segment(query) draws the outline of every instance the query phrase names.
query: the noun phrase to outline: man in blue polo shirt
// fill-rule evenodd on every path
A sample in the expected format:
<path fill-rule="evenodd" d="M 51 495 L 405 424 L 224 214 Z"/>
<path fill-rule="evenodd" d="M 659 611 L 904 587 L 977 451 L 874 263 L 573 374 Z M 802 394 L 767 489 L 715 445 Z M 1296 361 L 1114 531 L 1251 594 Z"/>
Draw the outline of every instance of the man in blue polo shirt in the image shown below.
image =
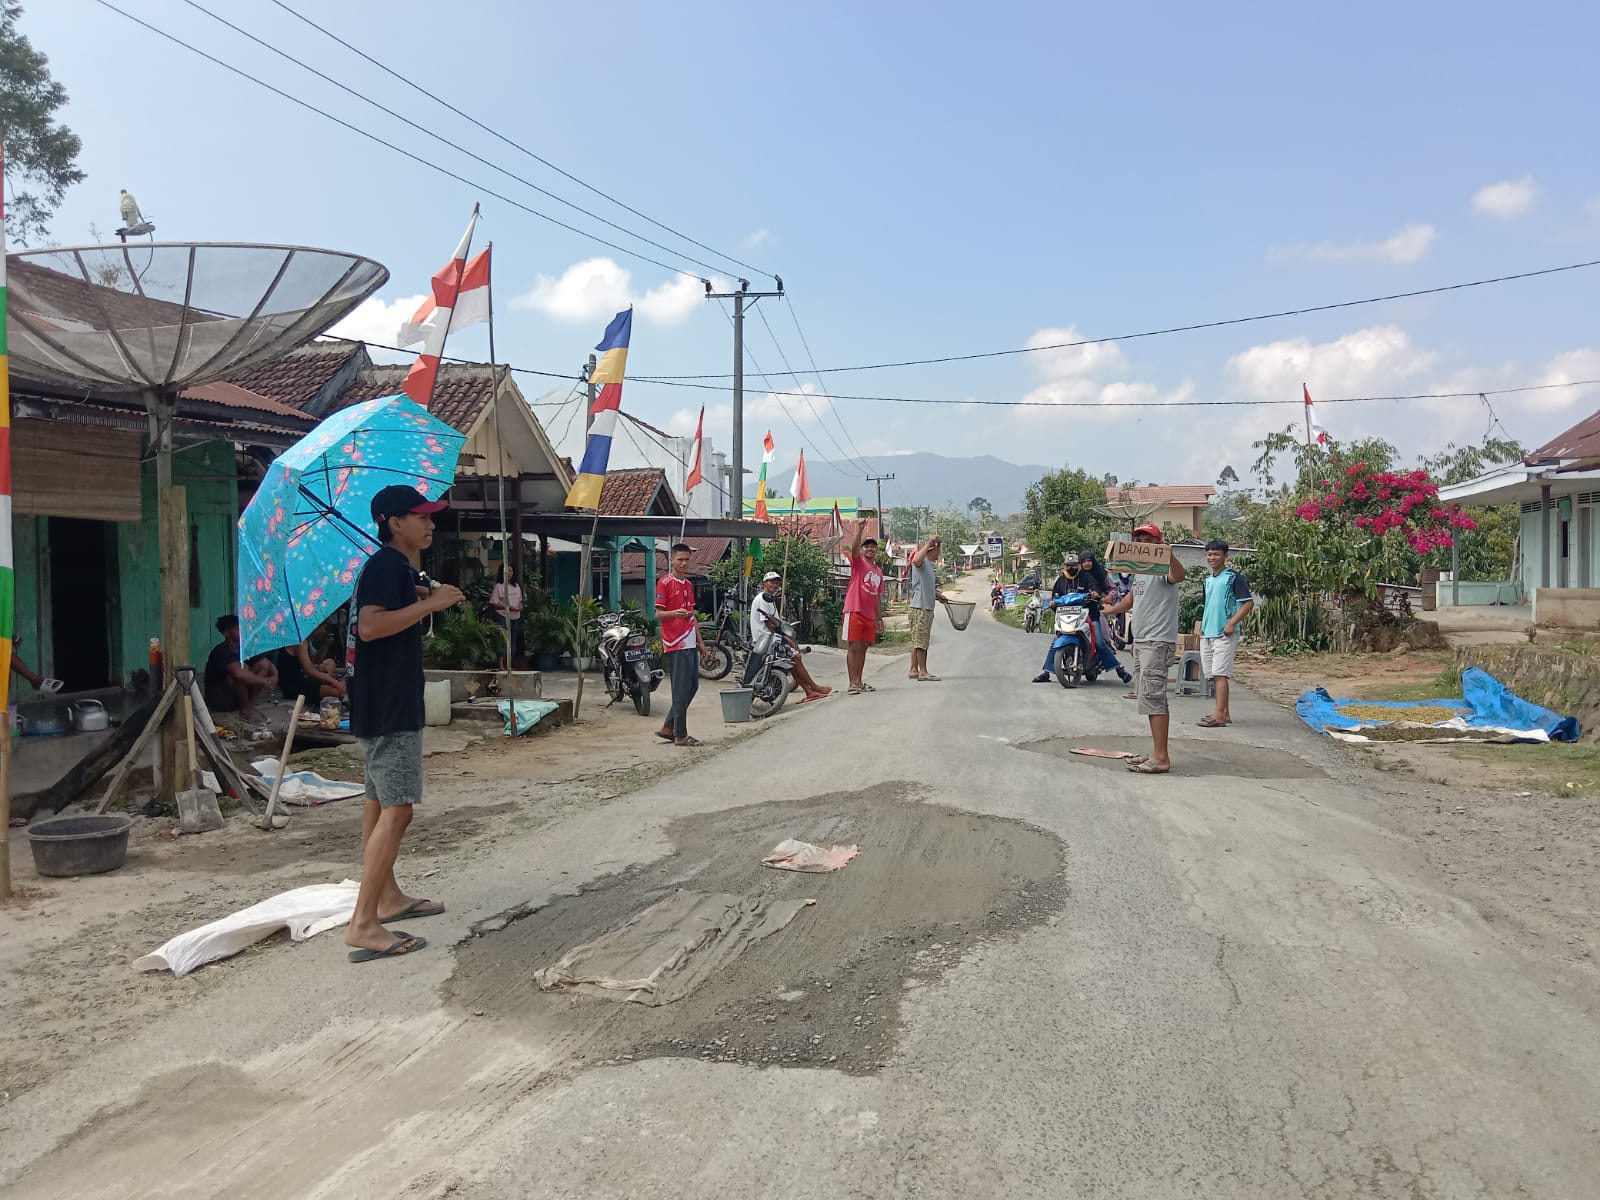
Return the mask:
<path fill-rule="evenodd" d="M 1229 692 L 1239 639 L 1239 626 L 1254 608 L 1253 596 L 1244 575 L 1227 564 L 1229 545 L 1224 540 L 1214 539 L 1206 544 L 1206 559 L 1210 571 L 1204 582 L 1204 605 L 1201 633 L 1202 672 L 1213 682 L 1215 695 L 1214 713 L 1197 722 L 1203 727 L 1214 728 L 1230 725 Z"/>

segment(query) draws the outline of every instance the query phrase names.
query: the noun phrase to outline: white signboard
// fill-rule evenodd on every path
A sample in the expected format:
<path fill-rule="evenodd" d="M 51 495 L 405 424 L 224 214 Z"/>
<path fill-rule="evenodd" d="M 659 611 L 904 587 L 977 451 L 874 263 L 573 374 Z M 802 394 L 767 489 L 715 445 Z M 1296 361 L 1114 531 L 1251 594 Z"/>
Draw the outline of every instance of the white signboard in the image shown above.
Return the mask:
<path fill-rule="evenodd" d="M 986 539 L 987 556 L 991 561 L 1003 559 L 1003 538 L 998 536 L 992 536 Z"/>

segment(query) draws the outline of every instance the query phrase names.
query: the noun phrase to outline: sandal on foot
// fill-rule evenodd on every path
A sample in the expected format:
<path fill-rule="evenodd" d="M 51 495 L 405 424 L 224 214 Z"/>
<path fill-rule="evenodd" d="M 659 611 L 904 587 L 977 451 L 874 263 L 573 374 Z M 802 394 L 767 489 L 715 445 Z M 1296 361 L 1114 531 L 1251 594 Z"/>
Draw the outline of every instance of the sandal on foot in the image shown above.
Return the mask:
<path fill-rule="evenodd" d="M 1136 762 L 1130 762 L 1126 769 L 1134 773 L 1149 775 L 1170 773 L 1170 767 L 1158 766 L 1146 758 Z"/>
<path fill-rule="evenodd" d="M 872 685 L 864 683 L 860 685 L 861 691 L 866 692 L 875 692 L 877 689 Z"/>
<path fill-rule="evenodd" d="M 654 736 L 668 742 L 674 741 L 674 734 L 668 730 L 658 730 L 654 732 Z"/>
<path fill-rule="evenodd" d="M 350 950 L 347 957 L 351 963 L 362 963 L 387 958 L 401 957 L 425 948 L 428 941 L 424 938 L 412 935 L 400 930 L 394 930 L 395 938 L 386 949 L 378 950 L 359 948 Z"/>
<path fill-rule="evenodd" d="M 941 682 L 942 678 L 935 675 L 930 674 L 926 675 L 922 675 L 917 677 L 919 681 L 928 682 Z"/>
<path fill-rule="evenodd" d="M 1202 727 L 1209 728 L 1218 728 L 1227 726 L 1231 722 L 1218 720 L 1213 715 L 1207 715 L 1199 720 L 1197 724 Z"/>
<path fill-rule="evenodd" d="M 443 915 L 446 911 L 445 905 L 440 902 L 435 902 L 424 899 L 413 900 L 409 906 L 400 912 L 388 917 L 379 917 L 380 923 L 386 925 L 406 919 L 415 919 Z"/>
<path fill-rule="evenodd" d="M 853 696 L 861 694 L 862 690 L 862 687 L 858 685 L 851 685 L 848 689 L 847 694 Z"/>
<path fill-rule="evenodd" d="M 674 744 L 679 747 L 698 747 L 704 745 L 701 741 L 691 736 L 675 740 Z"/>

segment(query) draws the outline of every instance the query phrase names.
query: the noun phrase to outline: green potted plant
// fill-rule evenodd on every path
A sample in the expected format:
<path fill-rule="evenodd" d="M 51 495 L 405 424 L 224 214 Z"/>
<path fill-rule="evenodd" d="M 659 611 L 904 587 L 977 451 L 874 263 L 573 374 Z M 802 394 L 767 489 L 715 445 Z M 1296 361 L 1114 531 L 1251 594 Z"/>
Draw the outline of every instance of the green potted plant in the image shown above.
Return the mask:
<path fill-rule="evenodd" d="M 532 652 L 534 670 L 551 671 L 558 668 L 561 655 L 567 647 L 565 640 L 565 626 L 561 614 L 552 608 L 545 608 L 525 613 L 524 622 L 525 642 Z"/>
<path fill-rule="evenodd" d="M 485 621 L 468 609 L 456 608 L 440 614 L 435 621 L 432 632 L 425 636 L 423 648 L 424 663 L 436 669 L 455 670 L 472 670 L 493 666 L 497 661 L 502 635 L 501 627 Z"/>
<path fill-rule="evenodd" d="M 598 643 L 598 636 L 591 624 L 599 614 L 600 609 L 597 601 L 588 597 L 575 596 L 563 608 L 560 615 L 563 651 L 563 659 L 570 660 L 577 671 L 586 671 L 590 668 Z"/>

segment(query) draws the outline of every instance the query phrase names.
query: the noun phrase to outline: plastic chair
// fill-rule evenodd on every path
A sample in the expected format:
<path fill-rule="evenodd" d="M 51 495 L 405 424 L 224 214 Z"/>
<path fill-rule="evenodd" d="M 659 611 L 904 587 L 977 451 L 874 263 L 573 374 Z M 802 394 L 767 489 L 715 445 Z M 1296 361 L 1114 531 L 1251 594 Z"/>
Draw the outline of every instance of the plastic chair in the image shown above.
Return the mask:
<path fill-rule="evenodd" d="M 1181 655 L 1179 666 L 1178 694 L 1215 697 L 1214 681 L 1204 676 L 1201 654 L 1199 650 L 1184 650 Z"/>

